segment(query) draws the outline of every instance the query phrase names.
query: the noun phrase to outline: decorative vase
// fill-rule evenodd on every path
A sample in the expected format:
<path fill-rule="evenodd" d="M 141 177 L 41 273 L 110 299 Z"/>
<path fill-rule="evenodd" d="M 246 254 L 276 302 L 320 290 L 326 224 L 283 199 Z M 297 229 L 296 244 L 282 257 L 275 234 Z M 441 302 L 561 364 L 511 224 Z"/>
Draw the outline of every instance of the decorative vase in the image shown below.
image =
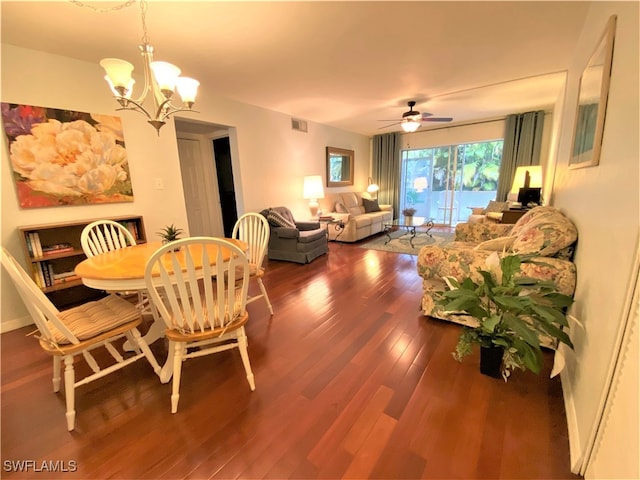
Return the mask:
<path fill-rule="evenodd" d="M 408 225 L 413 223 L 413 216 L 407 215 L 405 215 L 404 219 L 406 224 Z"/>
<path fill-rule="evenodd" d="M 497 346 L 486 347 L 482 346 L 480 348 L 480 372 L 485 375 L 495 378 L 501 378 L 501 368 L 504 351 L 503 347 Z"/>

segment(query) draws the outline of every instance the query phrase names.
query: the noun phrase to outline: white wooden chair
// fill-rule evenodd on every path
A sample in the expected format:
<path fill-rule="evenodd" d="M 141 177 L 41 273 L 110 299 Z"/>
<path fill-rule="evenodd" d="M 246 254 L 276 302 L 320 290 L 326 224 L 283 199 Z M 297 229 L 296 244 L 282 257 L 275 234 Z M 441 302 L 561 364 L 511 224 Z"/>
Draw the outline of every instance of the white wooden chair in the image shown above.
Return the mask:
<path fill-rule="evenodd" d="M 64 375 L 67 427 L 70 432 L 75 426 L 75 388 L 107 375 L 128 365 L 144 357 L 148 360 L 156 374 L 160 375 L 160 367 L 137 328 L 141 321 L 140 311 L 133 305 L 120 297 L 113 295 L 63 311 L 59 311 L 6 249 L 2 246 L 2 264 L 12 279 L 39 332 L 39 341 L 42 349 L 53 356 L 53 390 L 57 393 L 60 389 L 62 361 L 65 366 Z M 77 381 L 75 380 L 74 357 L 82 355 L 93 373 Z M 90 351 L 103 346 L 116 362 L 102 369 Z M 125 359 L 112 343 L 125 336 L 135 347 L 135 354 Z"/>
<path fill-rule="evenodd" d="M 109 220 L 99 220 L 86 225 L 81 234 L 81 245 L 84 252 L 87 257 L 92 257 L 99 254 L 129 246 L 136 245 L 136 241 L 132 233 L 125 227 L 119 223 Z M 149 308 L 149 302 L 145 291 L 138 291 L 138 306 L 143 313 L 152 313 Z M 125 295 L 131 292 L 116 292 Z"/>
<path fill-rule="evenodd" d="M 271 315 L 273 315 L 273 309 L 262 280 L 265 271 L 263 267 L 263 262 L 267 249 L 269 240 L 270 232 L 268 221 L 262 214 L 250 212 L 243 215 L 238 219 L 234 226 L 232 233 L 232 237 L 248 243 L 249 248 L 247 254 L 249 262 L 250 272 L 250 278 L 255 279 L 262 294 L 248 297 L 247 303 L 250 303 L 260 298 L 264 298 Z"/>
<path fill-rule="evenodd" d="M 87 225 L 83 230 L 81 234 L 81 242 L 82 248 L 87 257 L 92 257 L 99 254 L 126 247 L 130 245 L 136 245 L 136 240 L 129 230 L 122 225 L 114 221 L 108 220 L 98 220 Z"/>
<path fill-rule="evenodd" d="M 168 364 L 173 359 L 172 373 L 173 379 L 171 402 L 171 413 L 177 413 L 182 362 L 187 359 L 215 353 L 235 348 L 239 349 L 251 390 L 255 389 L 254 379 L 249 360 L 244 326 L 248 319 L 246 308 L 249 274 L 249 262 L 243 251 L 226 239 L 205 237 L 193 237 L 172 242 L 158 249 L 148 261 L 145 271 L 145 281 L 151 302 L 167 327 L 165 335 L 169 342 Z M 169 381 L 169 376 L 163 376 L 162 381 Z"/>

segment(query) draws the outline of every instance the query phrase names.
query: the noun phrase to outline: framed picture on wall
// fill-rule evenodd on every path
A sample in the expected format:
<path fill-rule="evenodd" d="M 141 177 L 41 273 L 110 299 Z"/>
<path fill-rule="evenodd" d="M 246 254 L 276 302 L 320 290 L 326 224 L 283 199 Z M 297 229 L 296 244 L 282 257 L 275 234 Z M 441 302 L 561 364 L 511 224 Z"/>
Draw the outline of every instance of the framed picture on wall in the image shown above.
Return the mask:
<path fill-rule="evenodd" d="M 579 87 L 577 112 L 573 138 L 572 150 L 569 168 L 575 168 L 597 166 L 599 162 L 604 127 L 612 64 L 616 23 L 616 16 L 612 15 L 609 19 L 605 30 L 581 76 Z"/>
<path fill-rule="evenodd" d="M 56 206 L 100 204 L 118 202 L 132 202 L 134 198 L 120 117 L 2 102 L 1 107 L 3 126 L 8 142 L 10 160 L 20 208 L 36 208 Z"/>

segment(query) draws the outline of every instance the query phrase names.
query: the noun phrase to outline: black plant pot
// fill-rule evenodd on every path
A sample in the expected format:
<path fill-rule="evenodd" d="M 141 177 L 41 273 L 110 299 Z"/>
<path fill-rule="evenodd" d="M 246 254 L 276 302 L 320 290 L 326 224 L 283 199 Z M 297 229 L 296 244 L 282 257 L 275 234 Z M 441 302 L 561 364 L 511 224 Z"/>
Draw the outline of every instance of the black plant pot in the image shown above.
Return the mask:
<path fill-rule="evenodd" d="M 501 378 L 501 368 L 504 351 L 503 347 L 497 346 L 485 347 L 481 346 L 480 351 L 480 372 L 485 375 L 495 378 Z"/>

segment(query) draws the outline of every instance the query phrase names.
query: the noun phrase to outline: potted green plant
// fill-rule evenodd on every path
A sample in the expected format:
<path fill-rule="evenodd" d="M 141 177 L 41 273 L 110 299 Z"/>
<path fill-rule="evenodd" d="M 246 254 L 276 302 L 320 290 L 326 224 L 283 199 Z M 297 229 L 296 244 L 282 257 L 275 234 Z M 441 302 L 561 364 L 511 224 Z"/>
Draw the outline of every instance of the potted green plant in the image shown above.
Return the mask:
<path fill-rule="evenodd" d="M 169 243 L 179 239 L 181 234 L 185 233 L 182 229 L 178 228 L 172 224 L 165 227 L 157 233 L 162 239 L 163 244 Z"/>
<path fill-rule="evenodd" d="M 483 279 L 478 284 L 467 277 L 461 283 L 451 277 L 444 278 L 450 289 L 441 293 L 438 302 L 446 311 L 463 312 L 473 317 L 478 323 L 478 327 L 464 327 L 453 355 L 459 361 L 472 352 L 473 345 L 478 344 L 481 348 L 481 373 L 496 377 L 502 376 L 506 380 L 514 369 L 528 369 L 538 374 L 542 366 L 542 343 L 553 346 L 561 342 L 573 348 L 569 335 L 562 328 L 567 327 L 566 310 L 574 301 L 571 297 L 558 292 L 554 282 L 519 276 L 522 263 L 531 261 L 528 256 L 510 255 L 500 257 L 497 251 L 487 258 L 487 270 L 478 270 Z M 492 352 L 498 365 L 497 371 L 489 371 L 486 363 Z"/>

